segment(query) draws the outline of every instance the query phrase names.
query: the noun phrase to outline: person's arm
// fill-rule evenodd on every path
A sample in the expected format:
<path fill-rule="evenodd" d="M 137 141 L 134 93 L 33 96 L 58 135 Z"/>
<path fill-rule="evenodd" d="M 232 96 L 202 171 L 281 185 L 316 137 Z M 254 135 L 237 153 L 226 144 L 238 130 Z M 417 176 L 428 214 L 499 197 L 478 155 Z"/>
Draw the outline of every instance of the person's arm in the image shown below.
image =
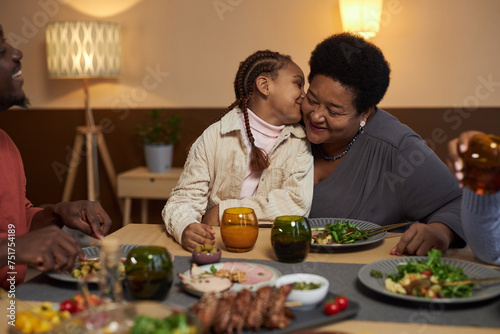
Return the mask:
<path fill-rule="evenodd" d="M 433 248 L 445 251 L 452 245 L 459 247 L 464 246 L 463 231 L 460 221 L 460 210 L 461 192 L 455 179 L 446 166 L 423 141 L 413 136 L 404 139 L 408 141 L 402 145 L 403 149 L 398 152 L 397 161 L 401 164 L 405 163 L 405 169 L 404 181 L 398 184 L 399 197 L 404 210 L 406 219 L 421 222 L 426 224 L 413 224 L 403 235 L 400 241 L 390 253 L 400 255 L 404 253 L 420 255 L 426 255 L 429 250 Z M 395 169 L 402 170 L 402 165 L 398 165 Z"/>
<path fill-rule="evenodd" d="M 85 259 L 85 255 L 76 241 L 69 235 L 53 224 L 52 226 L 37 229 L 16 237 L 13 241 L 5 240 L 0 241 L 0 268 L 9 264 L 8 259 L 8 244 L 13 242 L 14 244 L 9 246 L 15 249 L 15 264 L 21 264 L 32 265 L 38 270 L 42 271 L 57 270 L 65 270 L 73 267 L 76 255 Z"/>
<path fill-rule="evenodd" d="M 70 228 L 79 230 L 95 238 L 102 239 L 109 229 L 112 221 L 99 203 L 83 200 L 82 201 L 66 202 L 61 202 L 50 206 L 34 214 L 31 223 L 31 230 L 33 230 L 52 225 L 56 225 L 60 227 L 66 226 Z"/>
<path fill-rule="evenodd" d="M 182 173 L 176 186 L 172 191 L 166 204 L 162 211 L 162 216 L 168 233 L 174 237 L 176 241 L 189 251 L 195 244 L 214 243 L 213 231 L 207 231 L 204 227 L 198 226 L 207 207 L 208 199 L 209 186 L 211 178 L 212 159 L 209 158 L 206 150 L 211 149 L 213 150 L 212 146 L 206 148 L 206 143 L 211 141 L 207 129 L 195 142 L 192 146 L 189 153 Z"/>
<path fill-rule="evenodd" d="M 289 138 L 288 141 L 294 141 L 294 144 L 286 146 L 279 152 L 273 152 L 274 155 L 280 154 L 280 158 L 275 158 L 279 162 L 272 165 L 264 171 L 261 179 L 267 180 L 259 182 L 259 187 L 257 191 L 257 196 L 241 199 L 232 199 L 224 200 L 219 203 L 219 220 L 225 209 L 233 207 L 250 207 L 254 210 L 260 224 L 272 224 L 275 218 L 282 215 L 291 215 L 308 216 L 311 208 L 314 184 L 314 170 L 313 166 L 314 162 L 308 141 L 295 138 L 293 139 Z"/>
<path fill-rule="evenodd" d="M 488 263 L 500 265 L 500 192 L 492 195 L 479 195 L 468 189 L 464 189 L 464 193 L 462 203 L 462 222 L 467 241 L 476 257 Z"/>

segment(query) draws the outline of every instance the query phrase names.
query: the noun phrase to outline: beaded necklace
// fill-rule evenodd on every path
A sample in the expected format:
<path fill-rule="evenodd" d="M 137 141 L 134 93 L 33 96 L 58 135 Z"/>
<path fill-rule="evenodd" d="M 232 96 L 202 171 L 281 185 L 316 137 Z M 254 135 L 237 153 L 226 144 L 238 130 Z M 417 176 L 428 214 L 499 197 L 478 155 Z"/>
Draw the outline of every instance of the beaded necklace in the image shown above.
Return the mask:
<path fill-rule="evenodd" d="M 343 157 L 349 150 L 352 145 L 355 141 L 357 137 L 357 135 L 361 132 L 357 132 L 356 134 L 343 152 L 335 156 L 330 156 L 324 153 L 322 150 L 320 145 L 316 145 L 318 151 L 321 156 L 324 160 L 333 161 L 337 160 Z"/>

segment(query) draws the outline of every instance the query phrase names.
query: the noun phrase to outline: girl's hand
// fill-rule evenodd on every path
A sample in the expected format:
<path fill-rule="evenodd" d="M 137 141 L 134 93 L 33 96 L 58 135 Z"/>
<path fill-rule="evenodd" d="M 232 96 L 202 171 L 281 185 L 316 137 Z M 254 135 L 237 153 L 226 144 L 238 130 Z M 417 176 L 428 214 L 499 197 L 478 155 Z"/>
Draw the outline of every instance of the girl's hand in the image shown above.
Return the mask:
<path fill-rule="evenodd" d="M 462 133 L 459 137 L 452 140 L 448 143 L 448 155 L 446 161 L 448 167 L 454 174 L 459 182 L 460 186 L 463 187 L 462 181 L 464 177 L 463 172 L 463 161 L 461 155 L 467 151 L 469 142 L 472 137 L 478 134 L 482 134 L 482 132 L 474 131 L 468 131 Z"/>
<path fill-rule="evenodd" d="M 391 255 L 401 255 L 405 254 L 421 256 L 426 256 L 428 251 L 432 249 L 437 249 L 444 252 L 448 249 L 454 238 L 454 233 L 444 224 L 437 222 L 433 222 L 428 224 L 418 223 L 412 224 L 408 230 L 402 235 L 400 240 L 396 246 L 390 251 Z"/>
<path fill-rule="evenodd" d="M 182 235 L 181 244 L 187 251 L 192 252 L 196 246 L 206 244 L 215 245 L 215 233 L 211 227 L 205 224 L 196 223 L 192 223 L 187 226 Z"/>

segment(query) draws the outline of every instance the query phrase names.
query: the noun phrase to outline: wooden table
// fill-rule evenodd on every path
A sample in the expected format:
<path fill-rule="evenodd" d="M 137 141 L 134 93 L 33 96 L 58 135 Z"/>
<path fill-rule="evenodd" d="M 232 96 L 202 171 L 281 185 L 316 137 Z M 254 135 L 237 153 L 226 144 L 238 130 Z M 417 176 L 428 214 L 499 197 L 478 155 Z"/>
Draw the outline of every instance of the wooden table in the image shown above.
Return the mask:
<path fill-rule="evenodd" d="M 430 315 L 420 308 L 416 307 L 412 313 L 415 317 L 407 322 L 368 321 L 356 320 L 347 320 L 319 327 L 309 332 L 369 333 L 392 334 L 413 333 L 417 334 L 428 333 L 459 334 L 478 333 L 499 333 L 499 328 L 492 328 L 465 326 L 441 325 L 436 325 L 426 318 Z M 156 245 L 165 247 L 173 254 L 177 256 L 187 256 L 191 255 L 165 233 L 164 225 L 152 224 L 147 225 L 141 224 L 130 224 L 112 234 L 107 238 L 116 239 L 122 244 Z M 347 252 L 337 252 L 333 254 L 312 252 L 306 257 L 306 262 L 323 262 L 345 264 L 364 264 L 393 257 L 388 252 L 398 243 L 401 234 L 390 233 L 380 244 L 370 247 L 365 247 Z M 246 253 L 233 253 L 225 251 L 220 236 L 220 231 L 219 227 L 214 227 L 216 234 L 216 245 L 222 249 L 224 258 L 247 260 L 265 260 L 276 261 L 270 242 L 270 228 L 263 228 L 259 229 L 259 237 L 253 250 Z M 448 257 L 481 263 L 473 255 L 469 248 L 449 250 L 444 256 Z M 1 299 L 0 308 L 5 310 L 8 305 L 9 299 Z M 6 328 L 8 323 L 5 316 L 0 321 L 0 328 Z M 499 305 L 496 300 L 493 305 Z"/>
<path fill-rule="evenodd" d="M 111 234 L 108 238 L 113 238 L 118 240 L 122 244 L 133 244 L 165 246 L 173 255 L 186 256 L 191 255 L 170 236 L 166 234 L 164 225 L 156 224 L 145 225 L 139 224 L 131 224 Z M 336 252 L 334 256 L 328 253 L 309 253 L 305 261 L 310 262 L 347 263 L 365 264 L 392 257 L 389 253 L 399 240 L 401 234 L 397 233 L 389 233 L 387 237 L 379 244 L 374 245 L 351 250 L 348 252 Z M 240 253 L 224 252 L 224 258 L 245 259 L 272 260 L 278 261 L 270 244 L 270 228 L 259 228 L 259 237 L 253 250 L 245 253 Z M 462 249 L 451 249 L 446 253 L 446 257 L 476 262 L 485 265 L 475 257 L 469 248 Z M 216 233 L 216 247 L 226 250 L 220 237 L 220 228 L 213 226 Z"/>
<path fill-rule="evenodd" d="M 475 333 L 499 333 L 498 329 L 470 327 L 466 326 L 443 326 L 426 323 L 418 324 L 348 320 L 317 328 L 312 332 L 332 332 L 337 331 L 351 333 L 383 333 L 387 334 L 418 333 L 462 334 Z M 108 238 L 114 238 L 125 244 L 157 245 L 166 247 L 171 254 L 182 256 L 191 255 L 171 237 L 166 234 L 164 225 L 153 224 L 147 225 L 131 224 L 111 234 Z M 309 253 L 305 261 L 310 262 L 350 263 L 365 264 L 392 257 L 389 253 L 399 240 L 401 233 L 389 233 L 382 243 L 371 247 L 365 247 L 347 252 L 333 254 L 323 253 Z M 267 260 L 277 260 L 270 244 L 270 228 L 260 228 L 257 242 L 253 250 L 246 253 L 232 253 L 227 251 L 223 253 L 224 258 Z M 470 261 L 484 264 L 474 257 L 472 251 L 468 248 L 462 249 L 451 249 L 444 255 L 447 257 Z M 216 234 L 216 246 L 224 250 L 225 248 L 220 237 L 220 227 L 214 227 Z"/>
<path fill-rule="evenodd" d="M 141 222 L 145 224 L 148 219 L 148 208 L 147 203 L 148 199 L 162 199 L 167 200 L 170 194 L 171 190 L 175 187 L 182 172 L 183 168 L 172 168 L 169 172 L 163 173 L 150 173 L 146 167 L 138 167 L 119 174 L 117 178 L 117 196 L 124 199 L 123 218 L 123 227 L 130 223 L 131 200 L 135 198 L 141 199 Z"/>

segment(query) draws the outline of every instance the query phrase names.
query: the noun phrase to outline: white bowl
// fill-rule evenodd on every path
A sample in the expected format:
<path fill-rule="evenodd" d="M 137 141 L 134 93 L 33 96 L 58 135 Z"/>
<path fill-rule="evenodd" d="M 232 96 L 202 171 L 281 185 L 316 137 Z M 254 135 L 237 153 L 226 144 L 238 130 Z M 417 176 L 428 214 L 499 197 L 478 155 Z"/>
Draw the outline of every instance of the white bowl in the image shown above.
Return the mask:
<path fill-rule="evenodd" d="M 293 307 L 293 310 L 299 310 L 306 311 L 314 308 L 325 299 L 329 288 L 329 281 L 325 277 L 313 274 L 303 273 L 297 273 L 293 274 L 285 275 L 276 280 L 276 287 L 297 282 L 314 283 L 320 283 L 320 288 L 309 290 L 297 290 L 293 289 L 287 297 L 287 301 L 292 302 L 301 302 L 303 305 Z"/>

